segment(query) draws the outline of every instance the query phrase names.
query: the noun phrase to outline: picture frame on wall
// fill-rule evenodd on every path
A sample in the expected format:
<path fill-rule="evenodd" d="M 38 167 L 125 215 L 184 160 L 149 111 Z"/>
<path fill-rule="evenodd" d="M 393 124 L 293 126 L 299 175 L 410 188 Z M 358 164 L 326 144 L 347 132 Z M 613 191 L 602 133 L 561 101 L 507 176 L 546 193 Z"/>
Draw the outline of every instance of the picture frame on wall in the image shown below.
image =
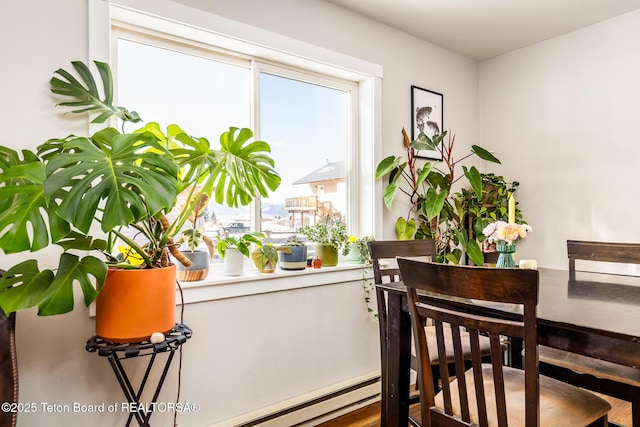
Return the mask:
<path fill-rule="evenodd" d="M 416 140 L 421 131 L 430 138 L 443 132 L 443 94 L 413 85 L 411 87 L 411 101 L 412 131 L 411 136 L 412 140 Z M 437 160 L 442 160 L 442 154 L 436 150 L 418 150 L 417 156 L 423 158 Z"/>

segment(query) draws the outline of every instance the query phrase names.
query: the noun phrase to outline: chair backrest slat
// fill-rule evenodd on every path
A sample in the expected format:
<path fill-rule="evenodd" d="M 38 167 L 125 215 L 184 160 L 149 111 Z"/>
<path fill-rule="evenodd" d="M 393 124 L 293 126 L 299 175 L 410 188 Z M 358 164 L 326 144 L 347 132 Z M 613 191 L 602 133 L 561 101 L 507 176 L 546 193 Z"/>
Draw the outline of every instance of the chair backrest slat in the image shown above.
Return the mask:
<path fill-rule="evenodd" d="M 382 265 L 381 261 L 386 259 L 391 260 L 397 257 L 405 257 L 407 258 L 420 257 L 428 258 L 436 255 L 435 241 L 431 239 L 422 239 L 420 240 L 400 240 L 372 241 L 368 242 L 368 246 L 374 272 L 374 280 L 376 284 L 380 284 L 386 281 L 392 282 L 400 280 L 400 272 L 395 263 L 386 265 Z"/>
<path fill-rule="evenodd" d="M 444 380 L 450 377 L 448 367 L 448 363 L 440 363 L 440 361 L 446 361 L 447 357 L 445 349 L 444 326 L 440 320 L 435 320 L 434 324 L 436 332 L 436 338 L 438 354 L 440 377 L 442 379 L 442 387 L 444 391 L 444 405 L 445 413 L 449 414 L 453 414 L 450 386 L 448 381 Z"/>
<path fill-rule="evenodd" d="M 455 367 L 456 372 L 465 372 L 465 368 L 463 354 L 462 341 L 460 329 L 459 327 L 451 327 L 454 349 Z M 467 422 L 470 422 L 470 413 L 466 380 L 465 376 L 461 376 L 462 381 L 459 382 L 459 397 L 461 404 L 461 411 L 462 419 Z"/>
<path fill-rule="evenodd" d="M 482 369 L 481 365 L 482 363 L 482 359 L 480 354 L 479 331 L 476 329 L 470 329 L 471 336 L 470 337 L 470 343 L 472 351 L 472 366 L 476 399 L 476 403 L 478 408 L 479 424 L 482 427 L 488 427 L 487 409 L 485 393 L 484 393 Z"/>
<path fill-rule="evenodd" d="M 404 283 L 407 287 L 412 324 L 417 341 L 421 396 L 422 426 L 427 427 L 431 425 L 431 415 L 450 418 L 449 423 L 455 426 L 455 414 L 466 423 L 477 423 L 481 426 L 487 426 L 489 417 L 497 419 L 499 426 L 507 426 L 507 406 L 506 402 L 501 337 L 506 336 L 524 338 L 525 354 L 532 357 L 525 357 L 525 405 L 527 426 L 537 426 L 539 415 L 536 309 L 538 298 L 538 270 L 502 269 L 438 264 L 400 258 L 398 263 Z M 455 388 L 446 381 L 442 381 L 441 401 L 436 402 L 431 375 L 429 348 L 418 341 L 426 337 L 419 332 L 427 320 L 435 323 L 441 378 L 448 378 L 446 357 L 444 356 L 445 334 L 450 334 L 456 368 L 453 376 L 457 380 Z M 523 320 L 508 320 L 493 316 L 493 311 L 483 308 L 481 301 L 520 304 L 524 306 Z M 469 334 L 472 368 L 466 374 L 461 356 L 462 350 L 461 330 Z M 491 365 L 482 365 L 479 338 L 480 333 L 489 337 L 491 352 Z M 493 384 L 493 391 L 485 390 L 483 383 L 489 375 Z M 488 407 L 495 407 L 496 414 L 487 414 Z M 420 296 L 417 291 L 430 293 L 428 297 Z"/>
<path fill-rule="evenodd" d="M 640 264 L 640 243 L 627 243 L 605 242 L 567 240 L 567 251 L 569 262 L 570 279 L 575 281 L 576 260 L 605 262 L 634 264 Z"/>
<path fill-rule="evenodd" d="M 591 241 L 585 241 L 567 240 L 567 249 L 569 260 L 587 260 L 607 262 L 628 263 L 640 263 L 640 244 L 634 243 L 595 242 Z"/>
<path fill-rule="evenodd" d="M 490 337 L 491 349 L 492 357 L 491 364 L 492 362 L 492 370 L 494 374 L 494 390 L 496 399 L 497 417 L 499 427 L 507 427 L 507 413 L 505 396 L 504 377 L 503 378 L 501 351 L 500 336 L 496 334 L 491 334 Z"/>

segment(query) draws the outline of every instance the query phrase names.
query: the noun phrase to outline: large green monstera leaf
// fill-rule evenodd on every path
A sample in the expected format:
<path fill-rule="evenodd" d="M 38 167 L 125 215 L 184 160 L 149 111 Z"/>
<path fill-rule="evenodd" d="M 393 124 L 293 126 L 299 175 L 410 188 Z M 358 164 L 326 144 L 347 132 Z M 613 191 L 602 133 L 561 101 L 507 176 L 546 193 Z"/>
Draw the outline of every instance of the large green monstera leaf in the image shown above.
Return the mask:
<path fill-rule="evenodd" d="M 269 191 L 273 191 L 279 186 L 281 179 L 274 169 L 274 161 L 266 153 L 270 152 L 270 146 L 265 141 L 256 141 L 248 142 L 253 136 L 253 132 L 247 128 L 239 129 L 232 126 L 229 131 L 223 133 L 220 137 L 221 150 L 217 153 L 212 152 L 209 163 L 211 167 L 211 175 L 215 188 L 215 200 L 219 204 L 226 200 L 227 205 L 234 207 L 249 204 L 255 195 L 267 196 Z"/>
<path fill-rule="evenodd" d="M 114 115 L 124 121 L 139 122 L 140 118 L 135 111 L 129 111 L 123 107 L 113 105 L 113 82 L 111 69 L 107 63 L 96 61 L 94 63 L 100 74 L 102 84 L 103 96 L 99 91 L 95 80 L 88 66 L 80 61 L 73 61 L 72 64 L 79 76 L 79 80 L 65 70 L 59 69 L 54 72 L 60 77 L 53 77 L 50 81 L 51 91 L 56 94 L 70 97 L 73 101 L 62 102 L 58 105 L 70 107 L 82 107 L 71 111 L 76 114 L 90 112 L 99 113 L 92 121 L 92 123 L 103 123 Z"/>
<path fill-rule="evenodd" d="M 24 149 L 22 159 L 17 152 L 5 147 L 0 147 L 0 247 L 6 253 L 16 253 L 24 251 L 36 251 L 50 245 L 50 237 L 54 242 L 66 235 L 69 230 L 68 224 L 49 210 L 44 191 L 44 181 L 46 177 L 46 167 L 34 153 Z"/>
<path fill-rule="evenodd" d="M 32 307 L 38 305 L 38 315 L 55 315 L 69 312 L 74 309 L 73 286 L 75 282 L 79 283 L 87 306 L 96 299 L 97 293 L 94 284 L 88 279 L 91 275 L 100 283 L 106 278 L 107 268 L 105 263 L 94 257 L 88 256 L 81 259 L 75 255 L 64 253 L 60 256 L 60 262 L 56 274 L 49 270 L 40 271 L 36 260 L 30 260 L 20 263 L 8 270 L 0 280 L 0 308 L 7 313 Z"/>
<path fill-rule="evenodd" d="M 44 188 L 48 200 L 62 200 L 55 213 L 86 234 L 95 218 L 100 218 L 102 231 L 107 232 L 117 227 L 137 222 L 146 217 L 148 211 L 152 216 L 173 205 L 176 199 L 178 183 L 178 169 L 170 154 L 157 142 L 157 138 L 151 133 L 133 134 L 120 134 L 113 128 L 107 128 L 95 134 L 91 140 L 80 137 L 70 137 L 63 141 L 49 141 L 40 147 L 40 153 L 50 159 L 47 165 L 47 177 Z M 140 149 L 141 146 L 153 148 Z"/>

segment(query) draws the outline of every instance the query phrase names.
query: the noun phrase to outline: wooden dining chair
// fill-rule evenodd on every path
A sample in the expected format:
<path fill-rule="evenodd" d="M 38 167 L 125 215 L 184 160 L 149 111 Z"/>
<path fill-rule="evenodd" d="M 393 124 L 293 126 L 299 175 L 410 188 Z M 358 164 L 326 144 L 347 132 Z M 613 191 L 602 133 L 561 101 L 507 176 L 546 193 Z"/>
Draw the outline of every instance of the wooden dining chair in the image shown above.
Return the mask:
<path fill-rule="evenodd" d="M 16 405 L 18 401 L 18 378 L 15 334 L 15 320 L 16 312 L 12 313 L 7 317 L 4 312 L 0 307 L 0 403 Z M 0 411 L 0 427 L 15 427 L 17 420 L 17 411 L 9 410 Z M 0 269 L 0 278 L 5 272 Z"/>
<path fill-rule="evenodd" d="M 636 264 L 640 264 L 640 244 L 634 243 L 625 243 L 603 242 L 567 240 L 567 251 L 569 262 L 569 266 L 570 280 L 575 280 L 576 260 L 594 261 L 615 263 Z"/>
<path fill-rule="evenodd" d="M 632 421 L 634 426 L 640 425 L 640 369 L 624 366 L 593 358 L 553 348 L 540 346 L 540 369 L 542 373 L 572 384 L 627 401 L 631 403 Z M 570 281 L 575 283 L 576 277 L 576 260 L 634 264 L 640 264 L 640 244 L 567 240 L 567 249 Z M 583 266 L 581 270 L 586 271 Z M 577 281 L 576 286 L 580 285 Z"/>
<path fill-rule="evenodd" d="M 423 325 L 428 319 L 434 322 L 438 341 L 437 350 L 442 360 L 446 351 L 444 344 L 450 334 L 454 346 L 456 372 L 449 372 L 447 363 L 439 362 L 440 378 L 450 378 L 451 382 L 443 381 L 442 390 L 435 395 L 432 386 L 421 387 L 420 407 L 422 427 L 441 426 L 522 426 L 530 427 L 549 426 L 606 426 L 610 404 L 592 393 L 538 374 L 537 314 L 538 288 L 538 272 L 534 270 L 504 269 L 438 264 L 399 258 L 398 264 L 407 292 L 415 343 L 418 349 L 419 377 L 423 385 L 432 384 L 431 355 Z M 501 344 L 501 336 L 517 337 L 524 340 L 524 369 L 511 368 L 503 364 Z M 467 330 L 471 337 L 472 367 L 465 371 L 462 350 L 461 329 Z M 524 307 L 521 319 L 510 318 L 498 310 L 495 303 L 520 304 Z M 486 334 L 491 342 L 491 364 L 482 363 L 479 342 L 480 334 Z M 428 297 L 418 295 L 427 291 Z"/>
<path fill-rule="evenodd" d="M 431 260 L 436 254 L 435 242 L 431 239 L 418 239 L 420 240 L 372 241 L 367 243 L 372 261 L 375 284 L 399 281 L 401 280 L 395 257 L 418 258 L 424 260 Z M 381 344 L 381 356 L 384 363 L 386 355 L 385 346 L 388 340 L 386 300 L 383 290 L 377 288 L 376 292 Z M 429 345 L 435 349 L 435 327 L 426 325 L 426 332 Z M 439 360 L 437 353 L 433 352 L 431 362 L 434 369 L 433 375 L 436 379 L 433 384 L 438 385 L 438 372 L 437 365 Z M 490 343 L 486 337 L 481 337 L 481 353 L 487 357 L 490 353 Z M 470 361 L 471 353 L 467 334 L 463 334 L 465 350 L 465 360 Z M 449 362 L 453 361 L 452 343 L 448 341 L 446 357 Z M 413 369 L 418 370 L 414 353 L 411 359 Z M 502 348 L 506 350 L 506 345 Z"/>

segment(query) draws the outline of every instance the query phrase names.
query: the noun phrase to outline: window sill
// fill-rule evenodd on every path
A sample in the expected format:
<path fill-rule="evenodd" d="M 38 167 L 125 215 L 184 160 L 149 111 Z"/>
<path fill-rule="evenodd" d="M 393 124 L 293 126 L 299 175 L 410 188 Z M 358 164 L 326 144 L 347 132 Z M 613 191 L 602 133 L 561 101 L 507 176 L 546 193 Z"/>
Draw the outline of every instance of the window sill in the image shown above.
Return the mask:
<path fill-rule="evenodd" d="M 328 285 L 366 279 L 372 277 L 372 273 L 368 265 L 341 262 L 336 267 L 324 267 L 319 269 L 307 268 L 303 270 L 284 270 L 278 269 L 273 273 L 261 273 L 252 266 L 246 264 L 244 273 L 239 276 L 225 276 L 222 271 L 222 263 L 212 263 L 208 277 L 202 281 L 186 282 L 181 282 L 184 300 L 184 304 L 240 297 L 311 287 Z M 178 293 L 177 300 L 181 297 Z"/>

